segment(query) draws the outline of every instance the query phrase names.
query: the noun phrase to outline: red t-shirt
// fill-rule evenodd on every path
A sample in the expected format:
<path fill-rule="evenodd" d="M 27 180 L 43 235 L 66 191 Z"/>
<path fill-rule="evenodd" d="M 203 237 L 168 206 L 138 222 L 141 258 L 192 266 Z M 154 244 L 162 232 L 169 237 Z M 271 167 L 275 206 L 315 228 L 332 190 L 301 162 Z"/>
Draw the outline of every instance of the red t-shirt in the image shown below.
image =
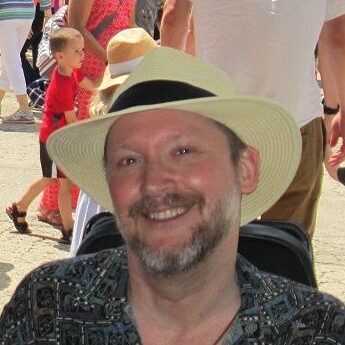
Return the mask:
<path fill-rule="evenodd" d="M 60 74 L 57 68 L 55 68 L 52 74 L 51 80 L 46 92 L 42 123 L 40 129 L 39 140 L 44 143 L 46 142 L 51 133 L 66 125 L 66 122 L 64 112 L 73 110 L 75 107 L 75 99 L 80 81 L 84 78 L 81 72 L 77 69 L 73 70 L 71 77 Z"/>

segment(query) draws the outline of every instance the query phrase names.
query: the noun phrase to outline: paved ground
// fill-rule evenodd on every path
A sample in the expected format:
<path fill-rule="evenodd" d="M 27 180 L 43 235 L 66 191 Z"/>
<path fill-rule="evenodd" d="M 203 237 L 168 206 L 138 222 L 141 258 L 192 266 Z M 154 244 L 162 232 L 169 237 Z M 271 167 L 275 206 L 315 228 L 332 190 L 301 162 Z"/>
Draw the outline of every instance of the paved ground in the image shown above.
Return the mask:
<path fill-rule="evenodd" d="M 6 206 L 18 198 L 31 181 L 40 175 L 37 138 L 39 115 L 35 125 L 6 125 L 0 124 L 0 311 L 12 294 L 16 286 L 26 273 L 43 262 L 67 257 L 69 247 L 56 242 L 60 235 L 59 231 L 36 220 L 36 215 L 37 200 L 29 211 L 28 220 L 34 233 L 30 236 L 17 234 L 4 211 Z M 332 293 L 345 301 L 345 272 L 344 268 L 345 256 L 345 235 L 344 231 L 345 187 L 331 180 L 326 175 L 321 200 L 316 235 L 313 241 L 317 275 L 320 289 Z M 3 103 L 3 115 L 15 110 L 14 96 L 9 94 Z"/>

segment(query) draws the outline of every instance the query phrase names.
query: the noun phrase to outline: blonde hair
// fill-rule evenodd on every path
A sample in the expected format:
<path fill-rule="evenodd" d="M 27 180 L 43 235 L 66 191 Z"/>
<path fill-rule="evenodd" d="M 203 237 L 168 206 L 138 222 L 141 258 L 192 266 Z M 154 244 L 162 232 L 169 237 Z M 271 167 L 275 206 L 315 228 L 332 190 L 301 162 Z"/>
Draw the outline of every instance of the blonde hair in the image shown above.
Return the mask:
<path fill-rule="evenodd" d="M 49 40 L 49 44 L 52 55 L 54 55 L 58 52 L 63 52 L 67 45 L 70 40 L 78 38 L 83 38 L 82 34 L 77 30 L 73 28 L 68 27 L 62 28 L 53 31 Z"/>
<path fill-rule="evenodd" d="M 91 100 L 89 108 L 89 112 L 91 117 L 98 117 L 104 115 L 106 112 L 106 108 L 111 99 L 112 96 L 115 91 L 119 85 L 114 85 L 105 89 L 96 91 L 93 96 Z"/>

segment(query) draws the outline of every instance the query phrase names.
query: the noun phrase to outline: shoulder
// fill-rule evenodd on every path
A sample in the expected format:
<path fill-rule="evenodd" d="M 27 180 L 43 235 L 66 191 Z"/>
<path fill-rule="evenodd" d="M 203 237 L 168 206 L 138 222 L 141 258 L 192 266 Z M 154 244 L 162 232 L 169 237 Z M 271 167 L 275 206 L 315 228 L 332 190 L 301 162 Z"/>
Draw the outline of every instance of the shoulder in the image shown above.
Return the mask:
<path fill-rule="evenodd" d="M 81 323 L 90 316 L 91 311 L 101 317 L 105 302 L 110 296 L 118 295 L 123 297 L 126 291 L 127 277 L 127 261 L 125 249 L 108 250 L 93 254 L 49 263 L 41 266 L 26 276 L 17 288 L 11 300 L 5 307 L 0 318 L 0 341 L 9 339 L 16 334 L 24 337 L 39 331 L 41 322 L 51 324 L 52 332 L 55 332 L 54 323 L 57 318 L 78 318 Z"/>
<path fill-rule="evenodd" d="M 53 71 L 51 76 L 50 85 L 51 87 L 59 85 L 67 83 L 66 82 L 66 78 L 62 75 L 61 75 L 56 67 Z"/>
<path fill-rule="evenodd" d="M 82 69 L 77 68 L 73 70 L 73 76 L 74 80 L 78 83 L 84 79 L 84 75 L 82 71 L 80 70 Z"/>
<path fill-rule="evenodd" d="M 311 342 L 311 339 L 319 339 L 315 344 L 324 344 L 323 341 L 331 341 L 332 344 L 344 344 L 345 340 L 345 308 L 344 304 L 334 297 L 327 294 L 323 293 L 318 290 L 282 277 L 261 271 L 246 261 L 241 260 L 240 281 L 242 304 L 240 315 L 241 324 L 245 326 L 248 320 L 254 320 L 258 327 L 265 335 L 265 339 L 272 341 L 277 339 L 282 340 L 281 344 L 288 343 L 288 340 L 294 339 L 295 343 L 307 344 Z"/>
<path fill-rule="evenodd" d="M 64 99 L 66 96 L 72 93 L 72 87 L 74 83 L 74 81 L 71 77 L 67 77 L 61 74 L 56 68 L 53 72 L 51 78 L 49 86 L 47 90 L 47 94 L 53 95 L 58 98 L 60 97 Z"/>
<path fill-rule="evenodd" d="M 94 254 L 83 255 L 77 257 L 53 262 L 43 265 L 32 271 L 28 278 L 32 281 L 43 282 L 48 282 L 53 279 L 56 282 L 63 282 L 70 285 L 74 282 L 80 287 L 84 287 L 91 283 L 93 279 L 100 275 L 104 275 L 109 268 L 116 270 L 120 269 L 124 266 L 127 267 L 126 265 L 127 259 L 125 250 L 122 248 L 117 249 L 101 251 Z"/>

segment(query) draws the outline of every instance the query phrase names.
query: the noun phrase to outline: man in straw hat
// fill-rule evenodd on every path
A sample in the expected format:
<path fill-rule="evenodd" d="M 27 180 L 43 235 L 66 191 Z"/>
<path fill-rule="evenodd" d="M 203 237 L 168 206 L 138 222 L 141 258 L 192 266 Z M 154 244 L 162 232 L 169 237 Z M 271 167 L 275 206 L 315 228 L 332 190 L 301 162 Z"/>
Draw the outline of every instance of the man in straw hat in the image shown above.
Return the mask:
<path fill-rule="evenodd" d="M 49 143 L 49 152 L 69 177 L 107 209 L 113 210 L 120 230 L 126 242 L 126 247 L 45 265 L 27 276 L 2 314 L 0 321 L 0 344 L 19 344 L 24 338 L 26 343 L 52 342 L 88 344 L 183 344 L 213 345 L 218 344 L 282 344 L 331 343 L 344 343 L 344 307 L 339 301 L 318 291 L 280 277 L 261 272 L 237 253 L 239 226 L 254 219 L 277 200 L 293 178 L 299 161 L 301 146 L 299 131 L 292 117 L 280 106 L 267 100 L 237 93 L 228 77 L 215 67 L 171 48 L 158 48 L 153 50 L 117 90 L 110 113 L 106 116 L 69 126 L 53 135 Z"/>

